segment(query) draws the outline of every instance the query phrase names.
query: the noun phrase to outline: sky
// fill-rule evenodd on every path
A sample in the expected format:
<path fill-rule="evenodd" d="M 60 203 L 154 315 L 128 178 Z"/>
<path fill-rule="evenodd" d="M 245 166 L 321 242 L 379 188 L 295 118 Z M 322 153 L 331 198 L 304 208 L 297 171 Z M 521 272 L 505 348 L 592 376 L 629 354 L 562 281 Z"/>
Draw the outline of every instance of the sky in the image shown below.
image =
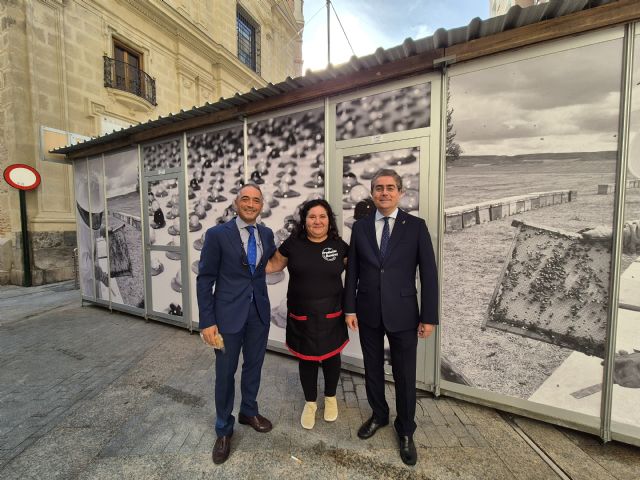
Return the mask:
<path fill-rule="evenodd" d="M 475 17 L 489 18 L 489 0 L 331 0 L 357 57 L 374 53 L 378 47 L 389 48 L 400 44 L 408 37 L 416 39 L 431 35 L 439 28 L 449 28 L 465 26 Z M 324 69 L 327 64 L 327 23 L 326 0 L 304 0 L 304 11 L 305 25 L 303 35 L 303 71 Z M 333 11 L 331 11 L 331 63 L 337 65 L 346 62 L 354 54 L 349 45 Z"/>
<path fill-rule="evenodd" d="M 109 158 L 105 158 L 105 162 L 108 162 L 109 168 L 106 177 L 106 184 L 107 198 L 118 196 L 135 191 L 138 180 L 137 171 L 137 162 L 131 161 L 131 151 L 127 151 L 109 155 Z"/>

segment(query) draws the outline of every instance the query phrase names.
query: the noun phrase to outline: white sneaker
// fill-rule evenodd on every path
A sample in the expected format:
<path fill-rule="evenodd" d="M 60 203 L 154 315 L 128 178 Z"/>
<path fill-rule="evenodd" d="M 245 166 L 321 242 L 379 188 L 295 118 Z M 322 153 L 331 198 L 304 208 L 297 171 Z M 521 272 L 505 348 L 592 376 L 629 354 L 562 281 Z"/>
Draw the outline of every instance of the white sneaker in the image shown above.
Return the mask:
<path fill-rule="evenodd" d="M 312 429 L 315 424 L 315 416 L 317 409 L 317 402 L 306 402 L 301 416 L 301 424 L 303 428 L 308 429 Z"/>
<path fill-rule="evenodd" d="M 336 420 L 338 416 L 337 400 L 335 396 L 331 397 L 325 397 L 324 414 L 324 420 L 328 422 L 332 422 Z"/>

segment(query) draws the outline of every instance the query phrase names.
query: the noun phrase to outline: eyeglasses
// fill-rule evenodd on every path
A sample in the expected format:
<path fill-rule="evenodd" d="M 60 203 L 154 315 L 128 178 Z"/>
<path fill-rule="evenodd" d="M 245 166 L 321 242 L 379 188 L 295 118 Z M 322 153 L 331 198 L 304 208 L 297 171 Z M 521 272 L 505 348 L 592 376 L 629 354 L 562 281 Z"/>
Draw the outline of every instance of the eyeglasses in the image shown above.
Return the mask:
<path fill-rule="evenodd" d="M 390 192 L 394 192 L 399 191 L 398 187 L 395 185 L 376 185 L 373 190 L 377 193 L 381 193 L 385 191 Z"/>

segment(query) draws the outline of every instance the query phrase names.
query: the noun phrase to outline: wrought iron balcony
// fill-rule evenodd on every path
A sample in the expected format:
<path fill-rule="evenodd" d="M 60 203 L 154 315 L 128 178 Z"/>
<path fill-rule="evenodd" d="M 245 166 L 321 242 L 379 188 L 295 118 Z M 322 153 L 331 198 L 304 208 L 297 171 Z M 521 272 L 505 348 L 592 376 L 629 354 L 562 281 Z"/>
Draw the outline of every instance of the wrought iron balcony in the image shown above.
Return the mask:
<path fill-rule="evenodd" d="M 103 56 L 104 62 L 104 86 L 117 89 L 131 93 L 144 99 L 156 107 L 156 89 L 155 80 L 146 73 L 134 66 L 119 60 Z"/>

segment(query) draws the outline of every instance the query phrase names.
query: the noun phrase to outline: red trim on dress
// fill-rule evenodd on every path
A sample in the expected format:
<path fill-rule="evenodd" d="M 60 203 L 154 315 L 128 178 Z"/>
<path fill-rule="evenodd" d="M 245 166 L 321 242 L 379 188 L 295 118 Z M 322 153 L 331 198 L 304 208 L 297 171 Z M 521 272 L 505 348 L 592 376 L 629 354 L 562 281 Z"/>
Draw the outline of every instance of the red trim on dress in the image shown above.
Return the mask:
<path fill-rule="evenodd" d="M 308 318 L 305 314 L 305 316 L 299 316 L 292 313 L 289 313 L 288 316 L 295 320 L 301 321 L 305 321 L 309 319 Z"/>
<path fill-rule="evenodd" d="M 340 317 L 342 314 L 342 310 L 340 310 L 340 311 L 332 313 L 327 314 L 326 313 L 325 318 L 330 319 Z"/>
<path fill-rule="evenodd" d="M 322 361 L 338 354 L 344 349 L 349 342 L 348 338 L 340 347 L 333 351 L 323 355 L 319 356 L 313 356 L 305 355 L 295 351 L 287 344 L 285 344 L 291 353 L 297 357 L 304 360 L 315 361 Z"/>

